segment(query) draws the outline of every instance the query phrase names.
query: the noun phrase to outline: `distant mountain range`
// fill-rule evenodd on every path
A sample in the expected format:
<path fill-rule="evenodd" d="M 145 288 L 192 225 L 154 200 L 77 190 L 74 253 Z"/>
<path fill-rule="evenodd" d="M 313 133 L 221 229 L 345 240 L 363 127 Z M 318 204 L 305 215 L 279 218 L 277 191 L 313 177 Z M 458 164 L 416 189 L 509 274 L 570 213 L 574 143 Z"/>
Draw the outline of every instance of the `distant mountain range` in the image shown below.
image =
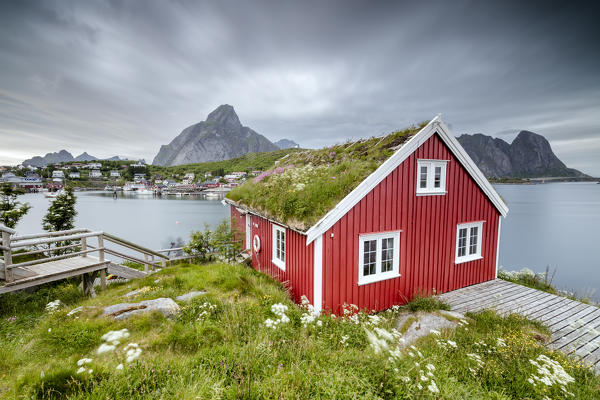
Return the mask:
<path fill-rule="evenodd" d="M 269 140 L 248 127 L 242 126 L 236 113 L 231 105 L 221 105 L 209 114 L 206 120 L 185 128 L 180 134 L 167 145 L 163 145 L 151 164 L 163 166 L 169 166 L 212 161 L 218 161 L 238 157 L 250 152 L 266 152 L 280 149 Z"/>
<path fill-rule="evenodd" d="M 93 161 L 100 160 L 99 158 L 92 156 L 85 152 L 75 157 L 69 152 L 63 149 L 58 152 L 48 153 L 44 156 L 36 156 L 30 159 L 25 160 L 22 164 L 26 166 L 31 166 L 38 167 L 42 168 L 48 165 L 60 163 L 65 162 L 76 162 Z M 125 159 L 118 156 L 114 156 L 103 160 L 112 161 L 120 161 Z"/>
<path fill-rule="evenodd" d="M 466 134 L 461 135 L 458 140 L 483 173 L 488 177 L 503 178 L 509 177 L 522 178 L 545 177 L 587 177 L 587 175 L 575 169 L 569 168 L 554 154 L 549 143 L 543 136 L 523 129 L 510 144 L 501 139 L 481 134 L 470 135 Z"/>
<path fill-rule="evenodd" d="M 281 149 L 296 148 L 300 148 L 300 145 L 298 144 L 292 140 L 286 139 L 285 138 L 278 141 L 274 142 L 274 146 L 275 145 Z"/>

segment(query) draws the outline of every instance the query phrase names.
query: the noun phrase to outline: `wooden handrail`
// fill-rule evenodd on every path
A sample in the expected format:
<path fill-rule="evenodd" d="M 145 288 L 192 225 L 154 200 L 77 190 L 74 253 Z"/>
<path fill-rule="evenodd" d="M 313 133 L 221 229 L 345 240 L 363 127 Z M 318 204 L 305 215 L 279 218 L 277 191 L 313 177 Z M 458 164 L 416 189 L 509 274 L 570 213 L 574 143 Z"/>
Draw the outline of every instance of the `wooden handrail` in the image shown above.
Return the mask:
<path fill-rule="evenodd" d="M 49 237 L 62 236 L 79 233 L 92 232 L 88 229 L 84 228 L 75 229 L 60 231 L 56 231 L 41 233 L 25 235 L 15 236 L 11 237 L 11 242 L 40 238 Z"/>
<path fill-rule="evenodd" d="M 183 247 L 178 247 L 174 248 L 164 249 L 156 250 L 156 252 L 161 253 L 167 253 L 173 251 L 181 251 L 185 248 Z"/>
<path fill-rule="evenodd" d="M 168 260 L 170 258 L 153 250 L 148 249 L 144 247 L 107 233 L 102 233 L 105 239 L 112 242 L 142 253 L 147 253 L 148 255 L 152 255 Z"/>
<path fill-rule="evenodd" d="M 104 249 L 105 252 L 128 260 L 141 264 L 147 264 L 157 268 L 162 268 L 160 265 L 147 261 L 142 260 L 132 256 L 110 249 Z"/>
<path fill-rule="evenodd" d="M 6 232 L 12 235 L 13 234 L 17 233 L 16 232 L 14 229 L 6 227 L 5 225 L 1 224 L 0 225 L 0 232 Z"/>
<path fill-rule="evenodd" d="M 38 249 L 30 251 L 19 253 L 13 253 L 13 258 L 19 257 L 21 256 L 30 255 L 48 252 L 52 252 L 58 250 L 66 249 L 71 248 L 78 247 L 82 246 L 79 244 L 71 244 L 73 245 L 59 246 L 58 246 L 46 249 Z M 81 249 L 84 250 L 86 249 Z"/>
<path fill-rule="evenodd" d="M 97 231 L 99 232 L 94 232 L 79 234 L 60 236 L 44 239 L 33 239 L 33 240 L 18 242 L 20 243 L 11 244 L 11 249 L 22 247 L 33 246 L 41 244 L 47 244 L 56 242 L 73 240 L 90 237 L 99 236 L 103 235 L 103 231 Z"/>

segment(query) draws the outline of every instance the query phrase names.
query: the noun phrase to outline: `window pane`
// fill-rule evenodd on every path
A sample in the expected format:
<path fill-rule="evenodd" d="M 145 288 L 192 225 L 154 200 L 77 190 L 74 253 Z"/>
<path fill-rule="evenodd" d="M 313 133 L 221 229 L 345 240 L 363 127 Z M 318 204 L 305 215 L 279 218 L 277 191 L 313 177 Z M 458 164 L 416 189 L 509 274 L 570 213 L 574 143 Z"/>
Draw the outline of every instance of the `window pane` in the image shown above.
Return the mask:
<path fill-rule="evenodd" d="M 437 166 L 435 167 L 434 184 L 434 188 L 440 188 L 441 186 L 441 176 L 442 168 L 441 166 Z"/>
<path fill-rule="evenodd" d="M 426 165 L 421 165 L 420 170 L 420 182 L 419 187 L 423 189 L 427 187 L 427 169 L 428 169 Z"/>
<path fill-rule="evenodd" d="M 393 256 L 394 238 L 383 238 L 382 241 L 382 245 L 381 260 L 382 264 L 381 268 L 381 272 L 387 272 L 393 270 Z"/>
<path fill-rule="evenodd" d="M 458 256 L 461 257 L 466 255 L 466 244 L 467 232 L 467 228 L 462 228 L 460 229 L 459 229 L 458 250 Z"/>
<path fill-rule="evenodd" d="M 477 250 L 478 238 L 478 227 L 471 227 L 470 233 L 469 250 L 469 254 L 476 254 L 478 249 Z"/>
<path fill-rule="evenodd" d="M 370 240 L 364 242 L 363 259 L 363 276 L 371 275 L 376 273 L 376 259 L 377 249 L 376 240 Z"/>

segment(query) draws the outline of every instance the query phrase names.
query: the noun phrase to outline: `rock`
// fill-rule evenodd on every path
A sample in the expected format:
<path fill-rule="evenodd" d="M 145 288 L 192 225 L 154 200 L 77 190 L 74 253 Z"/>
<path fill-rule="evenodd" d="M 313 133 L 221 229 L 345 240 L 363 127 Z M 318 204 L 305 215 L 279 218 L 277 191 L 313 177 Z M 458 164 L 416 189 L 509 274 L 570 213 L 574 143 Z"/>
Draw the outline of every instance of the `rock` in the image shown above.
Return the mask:
<path fill-rule="evenodd" d="M 238 157 L 251 152 L 263 152 L 274 151 L 280 149 L 264 137 L 251 129 L 242 125 L 232 106 L 228 105 L 221 105 L 207 116 L 206 120 L 190 126 L 185 129 L 167 145 L 162 146 L 153 161 L 153 165 L 169 166 L 210 161 L 218 161 Z"/>
<path fill-rule="evenodd" d="M 298 148 L 300 148 L 299 144 L 298 144 L 292 140 L 284 138 L 273 143 L 275 145 L 281 149 Z"/>
<path fill-rule="evenodd" d="M 191 299 L 205 294 L 207 292 L 205 291 L 193 291 L 176 297 L 176 300 L 181 301 L 187 301 Z"/>
<path fill-rule="evenodd" d="M 401 346 L 408 346 L 413 343 L 419 338 L 431 334 L 431 330 L 439 331 L 443 329 L 456 327 L 457 323 L 456 321 L 452 321 L 437 313 L 427 313 L 419 312 L 413 314 L 409 313 L 401 315 L 396 322 L 396 329 L 400 330 L 410 318 L 417 318 L 410 325 L 403 334 L 404 341 Z M 451 317 L 460 319 L 464 318 L 464 315 L 454 312 L 453 311 Z"/>
<path fill-rule="evenodd" d="M 481 134 L 467 135 L 461 135 L 458 140 L 482 172 L 488 177 L 495 177 L 499 178 L 508 177 L 528 178 L 537 177 L 584 177 L 588 176 L 579 171 L 568 167 L 554 154 L 548 141 L 541 135 L 528 131 L 521 131 L 510 145 L 501 139 Z"/>
<path fill-rule="evenodd" d="M 150 289 L 146 286 L 139 289 L 134 290 L 129 292 L 124 295 L 123 296 L 123 297 L 128 298 L 137 296 L 137 295 L 149 290 Z"/>
<path fill-rule="evenodd" d="M 104 309 L 103 315 L 113 317 L 116 319 L 121 320 L 128 318 L 133 315 L 157 311 L 167 317 L 171 317 L 177 314 L 180 309 L 179 305 L 172 299 L 167 298 L 157 298 L 157 299 L 142 301 L 138 303 L 122 303 L 109 306 Z"/>

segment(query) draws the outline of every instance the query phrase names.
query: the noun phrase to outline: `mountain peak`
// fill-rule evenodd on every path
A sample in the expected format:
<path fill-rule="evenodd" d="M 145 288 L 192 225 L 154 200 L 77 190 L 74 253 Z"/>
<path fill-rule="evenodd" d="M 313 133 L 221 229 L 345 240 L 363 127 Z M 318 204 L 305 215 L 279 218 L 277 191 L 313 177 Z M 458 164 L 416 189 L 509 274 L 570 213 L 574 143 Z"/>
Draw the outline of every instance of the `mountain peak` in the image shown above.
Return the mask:
<path fill-rule="evenodd" d="M 232 105 L 225 104 L 221 105 L 209 114 L 206 120 L 208 122 L 212 122 L 216 123 L 220 125 L 228 125 L 237 127 L 241 127 L 241 123 Z"/>
<path fill-rule="evenodd" d="M 187 127 L 167 145 L 162 145 L 152 164 L 165 166 L 223 160 L 237 157 L 250 152 L 262 152 L 279 150 L 278 148 L 266 138 L 249 128 L 242 125 L 232 105 L 224 104 L 217 108 L 208 115 L 207 119 Z"/>

